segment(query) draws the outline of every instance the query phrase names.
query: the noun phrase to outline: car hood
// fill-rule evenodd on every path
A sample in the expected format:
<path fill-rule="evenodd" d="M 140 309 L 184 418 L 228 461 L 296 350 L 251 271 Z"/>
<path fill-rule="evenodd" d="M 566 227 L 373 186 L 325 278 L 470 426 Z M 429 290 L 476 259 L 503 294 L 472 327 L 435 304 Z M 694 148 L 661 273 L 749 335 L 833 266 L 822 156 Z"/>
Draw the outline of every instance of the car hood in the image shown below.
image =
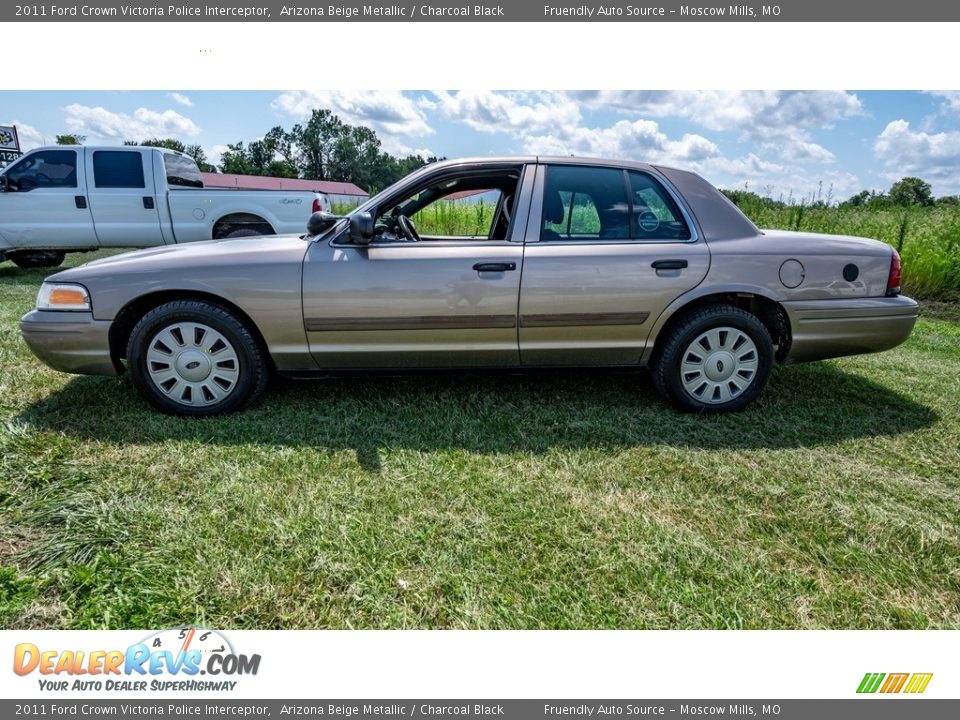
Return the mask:
<path fill-rule="evenodd" d="M 80 280 L 85 277 L 98 276 L 126 271 L 141 272 L 159 268 L 169 268 L 205 265 L 214 265 L 222 267 L 231 263 L 249 264 L 259 259 L 274 258 L 307 250 L 307 243 L 298 235 L 274 235 L 276 236 L 247 237 L 164 246 L 133 251 L 97 260 L 50 276 L 47 280 L 56 281 Z"/>
<path fill-rule="evenodd" d="M 889 255 L 891 248 L 887 243 L 867 238 L 829 234 L 762 229 L 764 242 L 783 244 L 785 248 L 797 251 L 803 250 L 821 254 L 844 254 L 852 252 L 862 255 Z"/>

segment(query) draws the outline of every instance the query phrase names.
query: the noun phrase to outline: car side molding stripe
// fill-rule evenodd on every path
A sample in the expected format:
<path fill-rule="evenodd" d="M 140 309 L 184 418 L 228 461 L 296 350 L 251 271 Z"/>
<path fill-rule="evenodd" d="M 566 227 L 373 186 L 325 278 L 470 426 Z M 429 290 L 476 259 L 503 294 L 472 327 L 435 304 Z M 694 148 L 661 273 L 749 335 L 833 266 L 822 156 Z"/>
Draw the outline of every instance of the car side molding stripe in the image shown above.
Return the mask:
<path fill-rule="evenodd" d="M 458 329 L 509 328 L 517 327 L 513 315 L 472 315 L 468 316 L 414 316 L 395 318 L 305 318 L 304 328 L 311 332 L 335 331 L 429 330 L 434 329 Z M 599 325 L 601 326 L 642 324 L 650 317 L 648 312 L 620 313 L 566 313 L 528 314 L 520 316 L 520 326 L 525 328 Z"/>
<path fill-rule="evenodd" d="M 512 328 L 516 327 L 515 315 L 505 315 L 415 316 L 392 318 L 305 318 L 304 323 L 305 330 L 313 332 L 324 331 L 362 331 L 456 329 Z"/>
<path fill-rule="evenodd" d="M 609 325 L 621 325 L 642 324 L 650 317 L 648 312 L 622 312 L 618 313 L 568 313 L 526 314 L 520 316 L 520 326 L 524 328 L 570 326 Z"/>

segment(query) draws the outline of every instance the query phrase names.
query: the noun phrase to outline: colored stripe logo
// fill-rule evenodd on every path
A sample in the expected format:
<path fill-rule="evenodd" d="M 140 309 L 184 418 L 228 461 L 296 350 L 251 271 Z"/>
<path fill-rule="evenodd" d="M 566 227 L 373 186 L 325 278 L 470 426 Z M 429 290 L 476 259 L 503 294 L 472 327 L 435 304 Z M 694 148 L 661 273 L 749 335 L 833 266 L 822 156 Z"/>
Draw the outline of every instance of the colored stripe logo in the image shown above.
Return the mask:
<path fill-rule="evenodd" d="M 871 694 L 875 693 L 888 694 L 904 693 L 909 694 L 918 694 L 923 693 L 933 677 L 933 673 L 871 673 L 867 672 L 864 676 L 856 691 L 859 694 Z"/>

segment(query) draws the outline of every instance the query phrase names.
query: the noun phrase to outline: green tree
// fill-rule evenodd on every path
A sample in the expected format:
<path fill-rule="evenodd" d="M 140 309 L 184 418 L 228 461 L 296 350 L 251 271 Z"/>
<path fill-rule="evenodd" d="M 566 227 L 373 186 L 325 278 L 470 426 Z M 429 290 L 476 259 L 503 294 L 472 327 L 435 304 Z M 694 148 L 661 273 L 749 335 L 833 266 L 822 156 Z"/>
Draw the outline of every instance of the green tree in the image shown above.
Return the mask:
<path fill-rule="evenodd" d="M 289 132 L 280 126 L 273 127 L 261 138 L 248 143 L 240 142 L 228 146 L 228 151 L 221 156 L 220 171 L 230 173 L 351 182 L 369 191 L 385 187 L 427 163 L 437 161 L 436 157 L 425 158 L 415 155 L 399 158 L 383 151 L 380 140 L 375 131 L 367 127 L 348 125 L 328 109 L 315 109 L 306 123 L 294 125 Z"/>
<path fill-rule="evenodd" d="M 201 145 L 198 144 L 186 145 L 180 140 L 173 138 L 152 138 L 139 141 L 125 141 L 124 146 L 142 146 L 163 148 L 183 153 L 193 158 L 202 172 L 216 172 L 216 167 L 209 163 L 205 152 Z"/>
<path fill-rule="evenodd" d="M 340 129 L 339 136 L 334 144 L 327 169 L 329 178 L 344 182 L 351 182 L 361 187 L 369 187 L 376 184 L 378 177 L 383 171 L 386 154 L 380 151 L 381 143 L 374 131 L 366 127 L 343 125 Z"/>
<path fill-rule="evenodd" d="M 840 204 L 841 207 L 861 207 L 867 205 L 871 200 L 874 194 L 867 190 L 863 190 Z"/>
<path fill-rule="evenodd" d="M 193 144 L 185 146 L 185 154 L 193 158 L 202 172 L 216 172 L 216 167 L 209 162 L 205 151 L 200 144 Z"/>
<path fill-rule="evenodd" d="M 87 140 L 87 136 L 79 134 L 63 134 L 57 135 L 55 141 L 57 145 L 82 145 Z"/>
<path fill-rule="evenodd" d="M 221 172 L 226 173 L 249 175 L 259 174 L 255 170 L 254 166 L 251 160 L 250 154 L 243 142 L 228 145 L 228 150 L 222 153 L 220 167 Z"/>
<path fill-rule="evenodd" d="M 327 180 L 329 167 L 335 148 L 343 133 L 343 124 L 339 117 L 327 109 L 318 110 L 314 109 L 309 120 L 304 125 L 296 124 L 291 131 L 292 139 L 298 153 L 298 165 L 301 176 L 308 179 Z"/>
<path fill-rule="evenodd" d="M 163 148 L 183 153 L 186 148 L 185 144 L 181 141 L 174 138 L 150 138 L 140 141 L 125 141 L 123 145 L 134 146 L 146 146 Z"/>
<path fill-rule="evenodd" d="M 931 206 L 934 202 L 931 185 L 920 178 L 914 177 L 905 177 L 892 185 L 888 194 L 891 202 L 896 205 L 907 206 L 915 205 L 924 206 Z"/>

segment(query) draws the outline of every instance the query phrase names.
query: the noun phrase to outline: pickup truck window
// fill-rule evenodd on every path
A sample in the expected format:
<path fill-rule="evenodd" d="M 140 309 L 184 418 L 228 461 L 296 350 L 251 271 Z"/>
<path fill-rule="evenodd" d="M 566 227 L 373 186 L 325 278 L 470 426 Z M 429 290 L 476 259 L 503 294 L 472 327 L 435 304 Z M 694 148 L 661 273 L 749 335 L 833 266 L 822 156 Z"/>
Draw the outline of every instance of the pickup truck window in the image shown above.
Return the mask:
<path fill-rule="evenodd" d="M 32 190 L 36 188 L 59 187 L 77 187 L 77 153 L 72 150 L 51 150 L 37 152 L 27 156 L 10 167 L 6 173 L 10 185 L 20 191 Z"/>
<path fill-rule="evenodd" d="M 98 188 L 145 188 L 142 154 L 138 151 L 94 151 L 93 156 L 94 184 Z"/>
<path fill-rule="evenodd" d="M 191 158 L 166 152 L 163 156 L 168 187 L 185 187 L 200 188 L 204 187 L 202 176 L 195 161 Z"/>

